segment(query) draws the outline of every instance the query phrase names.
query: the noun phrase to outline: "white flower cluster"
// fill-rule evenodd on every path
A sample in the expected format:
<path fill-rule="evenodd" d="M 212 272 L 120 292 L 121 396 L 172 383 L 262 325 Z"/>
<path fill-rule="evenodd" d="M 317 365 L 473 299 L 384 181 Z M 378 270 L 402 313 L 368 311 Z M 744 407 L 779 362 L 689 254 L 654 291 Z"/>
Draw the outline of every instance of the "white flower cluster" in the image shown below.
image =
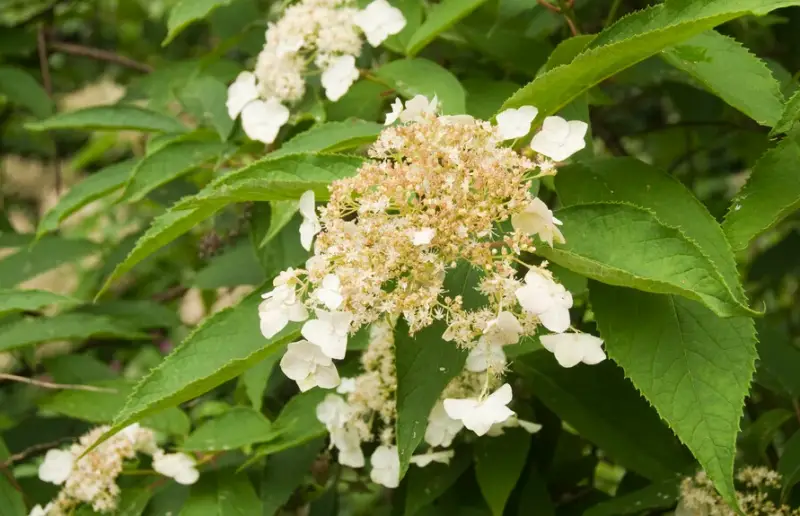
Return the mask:
<path fill-rule="evenodd" d="M 199 476 L 194 459 L 184 453 L 166 454 L 157 446 L 153 431 L 133 424 L 114 435 L 81 458 L 85 451 L 109 430 L 108 426 L 96 427 L 83 436 L 67 450 L 55 449 L 48 450 L 38 470 L 39 479 L 63 487 L 55 499 L 44 507 L 37 505 L 30 511 L 30 516 L 61 516 L 72 514 L 77 506 L 82 503 L 89 504 L 95 512 L 108 513 L 116 509 L 120 493 L 116 480 L 123 470 L 124 462 L 135 458 L 137 453 L 151 455 L 154 470 L 183 484 L 194 484 Z"/>
<path fill-rule="evenodd" d="M 396 374 L 394 359 L 394 325 L 401 316 L 412 334 L 440 320 L 444 325 L 443 339 L 469 351 L 465 370 L 451 382 L 430 414 L 425 440 L 431 450 L 412 459 L 418 465 L 448 461 L 453 452 L 446 449 L 464 427 L 479 435 L 500 435 L 504 428 L 518 426 L 532 432 L 539 429 L 537 424 L 519 419 L 508 406 L 512 400 L 511 387 L 501 381 L 506 365 L 505 346 L 513 346 L 542 327 L 554 333 L 541 336 L 542 345 L 565 367 L 597 363 L 605 359 L 601 340 L 588 334 L 569 333 L 572 296 L 545 267 L 523 263 L 523 253 L 535 251 L 534 236 L 549 245 L 565 242 L 550 208 L 530 193 L 531 179 L 553 173 L 555 166 L 546 157 L 562 160 L 582 148 L 587 124 L 549 116 L 531 144 L 540 155 L 537 162 L 520 155 L 503 142 L 527 135 L 538 110 L 530 106 L 501 113 L 495 125 L 466 116 L 437 116 L 437 100 L 418 96 L 405 103 L 396 101 L 387 117 L 387 127 L 370 150 L 370 156 L 355 176 L 332 183 L 329 203 L 317 212 L 312 192 L 306 192 L 300 200 L 302 246 L 315 252 L 303 269 L 282 271 L 259 307 L 262 334 L 271 339 L 291 322 L 300 323 L 303 340 L 290 344 L 281 361 L 282 371 L 304 391 L 318 386 L 348 395 L 329 394 L 317 410 L 318 419 L 327 426 L 341 464 L 356 468 L 365 466 L 362 442 L 380 441 L 371 458 L 371 480 L 393 488 L 399 483 L 399 460 L 394 442 Z M 345 357 L 349 335 L 370 324 L 370 343 L 361 357 L 363 373 L 353 380 L 341 381 L 334 362 Z M 482 273 L 474 292 L 483 298 L 483 306 L 467 308 L 461 295 L 451 295 L 445 285 L 447 270 L 466 265 Z M 499 235 L 498 226 L 509 221 L 512 231 Z"/>
<path fill-rule="evenodd" d="M 266 44 L 258 57 L 254 72 L 242 72 L 228 90 L 227 110 L 231 118 L 235 119 L 241 114 L 242 127 L 249 138 L 266 143 L 273 143 L 281 127 L 289 121 L 290 111 L 287 107 L 303 98 L 306 91 L 305 77 L 311 73 L 307 68 L 312 61 L 321 74 L 320 80 L 327 98 L 333 101 L 340 99 L 360 75 L 355 63 L 362 47 L 362 33 L 371 46 L 378 46 L 391 35 L 399 33 L 405 26 L 406 21 L 401 11 L 384 0 L 375 0 L 362 10 L 355 8 L 355 0 L 303 0 L 286 8 L 277 23 L 270 23 L 266 33 Z"/>

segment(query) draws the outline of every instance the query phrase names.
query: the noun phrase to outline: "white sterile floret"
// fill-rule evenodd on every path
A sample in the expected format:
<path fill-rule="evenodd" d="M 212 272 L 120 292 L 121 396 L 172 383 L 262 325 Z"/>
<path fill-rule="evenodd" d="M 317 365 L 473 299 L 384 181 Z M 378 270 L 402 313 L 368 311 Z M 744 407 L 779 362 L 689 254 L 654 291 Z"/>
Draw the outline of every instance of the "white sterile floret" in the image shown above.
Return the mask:
<path fill-rule="evenodd" d="M 531 124 L 538 113 L 538 109 L 533 106 L 523 106 L 516 109 L 509 109 L 505 110 L 496 116 L 496 130 L 498 135 L 501 140 L 506 140 L 520 138 L 526 136 L 530 130 Z"/>
<path fill-rule="evenodd" d="M 228 87 L 228 95 L 226 105 L 230 118 L 234 120 L 238 117 L 246 105 L 258 98 L 258 92 L 256 84 L 256 78 L 254 74 L 250 72 L 244 71 L 239 74 L 234 82 Z"/>
<path fill-rule="evenodd" d="M 276 98 L 272 98 L 266 101 L 260 100 L 254 100 L 250 102 L 245 106 L 241 113 L 242 128 L 249 138 L 268 144 L 274 142 L 281 127 L 288 121 L 290 114 L 289 110 Z"/>
<path fill-rule="evenodd" d="M 445 410 L 442 402 L 438 401 L 434 406 L 428 418 L 428 424 L 425 432 L 424 439 L 426 443 L 433 447 L 449 447 L 452 443 L 453 439 L 464 426 L 461 421 L 450 417 Z"/>
<path fill-rule="evenodd" d="M 301 242 L 303 249 L 310 250 L 314 238 L 321 230 L 321 225 L 315 209 L 315 198 L 313 190 L 308 190 L 301 195 L 299 202 L 299 211 L 303 219 L 299 229 Z"/>
<path fill-rule="evenodd" d="M 386 114 L 385 123 L 384 125 L 391 125 L 397 120 L 404 109 L 403 101 L 397 97 L 391 105 L 392 111 Z"/>
<path fill-rule="evenodd" d="M 519 341 L 520 335 L 524 330 L 522 326 L 512 312 L 505 311 L 501 311 L 496 318 L 492 319 L 487 322 L 483 337 L 488 345 L 501 346 L 515 344 Z"/>
<path fill-rule="evenodd" d="M 390 446 L 380 445 L 373 453 L 370 459 L 372 469 L 370 473 L 371 481 L 389 488 L 394 488 L 398 487 L 400 479 L 400 464 L 398 451 L 395 446 Z"/>
<path fill-rule="evenodd" d="M 583 121 L 569 121 L 557 116 L 549 116 L 543 122 L 542 130 L 533 137 L 530 145 L 533 150 L 556 161 L 563 161 L 586 146 L 585 137 L 589 126 Z"/>
<path fill-rule="evenodd" d="M 520 427 L 532 434 L 537 432 L 542 429 L 542 425 L 532 422 L 520 419 L 515 415 L 510 417 L 504 422 L 493 425 L 487 433 L 486 435 L 493 437 L 499 436 L 504 434 L 504 428 L 510 428 Z"/>
<path fill-rule="evenodd" d="M 598 364 L 606 359 L 606 355 L 602 348 L 603 340 L 590 334 L 578 333 L 564 333 L 562 334 L 544 335 L 540 337 L 540 341 L 545 348 L 554 354 L 557 361 L 562 367 L 569 368 L 574 366 L 581 362 L 590 365 Z"/>
<path fill-rule="evenodd" d="M 159 450 L 153 457 L 152 465 L 154 470 L 160 474 L 171 478 L 181 485 L 190 485 L 195 483 L 199 477 L 199 473 L 197 469 L 195 460 L 190 456 L 184 453 L 178 453 L 166 454 Z"/>
<path fill-rule="evenodd" d="M 365 459 L 360 446 L 361 442 L 356 432 L 352 429 L 345 427 L 330 431 L 331 445 L 339 450 L 338 461 L 341 465 L 359 469 L 365 465 Z"/>
<path fill-rule="evenodd" d="M 423 120 L 424 115 L 435 115 L 438 108 L 438 99 L 436 95 L 430 100 L 423 95 L 417 95 L 405 103 L 405 107 L 402 112 L 399 113 L 399 118 L 401 122 L 405 123 Z"/>
<path fill-rule="evenodd" d="M 454 450 L 442 450 L 444 451 L 431 452 L 424 454 L 411 456 L 410 462 L 420 467 L 425 467 L 434 462 L 445 464 L 449 464 L 454 454 Z"/>
<path fill-rule="evenodd" d="M 563 223 L 554 217 L 552 212 L 545 203 L 538 198 L 534 198 L 525 208 L 524 210 L 511 216 L 511 222 L 514 229 L 530 235 L 538 234 L 542 240 L 552 247 L 554 241 L 558 243 L 564 243 L 565 239 L 557 226 Z"/>
<path fill-rule="evenodd" d="M 515 413 L 506 406 L 512 401 L 512 391 L 510 385 L 506 383 L 483 400 L 475 399 L 455 399 L 451 398 L 445 399 L 443 403 L 445 411 L 449 417 L 462 421 L 465 427 L 471 430 L 479 436 L 486 434 L 494 424 L 504 422 Z"/>
<path fill-rule="evenodd" d="M 322 302 L 324 306 L 330 310 L 335 310 L 343 303 L 343 297 L 341 294 L 341 283 L 339 277 L 334 274 L 328 274 L 323 278 L 321 287 L 314 291 L 313 296 L 321 302 Z"/>
<path fill-rule="evenodd" d="M 430 244 L 436 234 L 436 230 L 432 228 L 424 228 L 412 232 L 411 237 L 413 245 L 417 246 L 421 246 Z"/>
<path fill-rule="evenodd" d="M 295 381 L 302 392 L 306 391 L 316 386 L 328 389 L 336 387 L 339 383 L 339 376 L 337 370 L 330 357 L 325 354 L 320 347 L 305 340 L 300 341 L 289 344 L 280 362 L 281 369 L 287 377 Z"/>
<path fill-rule="evenodd" d="M 359 72 L 355 64 L 355 57 L 351 55 L 344 55 L 335 58 L 323 72 L 321 76 L 321 83 L 325 91 L 326 97 L 332 101 L 337 101 L 348 91 L 350 87 L 359 77 Z"/>
<path fill-rule="evenodd" d="M 356 391 L 356 378 L 342 377 L 340 383 L 340 385 L 336 388 L 336 392 L 340 394 L 347 394 L 352 393 Z"/>
<path fill-rule="evenodd" d="M 48 516 L 53 507 L 53 503 L 49 503 L 43 507 L 37 504 L 30 510 L 29 516 Z"/>
<path fill-rule="evenodd" d="M 343 359 L 346 353 L 347 339 L 349 330 L 353 317 L 352 313 L 348 312 L 330 312 L 322 310 L 316 310 L 317 319 L 308 321 L 302 326 L 301 334 L 310 342 L 320 347 L 324 354 L 333 359 Z"/>
<path fill-rule="evenodd" d="M 569 310 L 572 306 L 573 300 L 571 294 L 562 286 L 540 272 L 535 268 L 531 268 L 525 276 L 525 285 L 515 292 L 517 299 L 524 310 L 536 315 L 544 326 L 549 330 L 557 333 L 561 333 L 567 330 L 570 324 L 570 317 Z"/>
<path fill-rule="evenodd" d="M 74 455 L 69 451 L 55 449 L 47 450 L 44 461 L 40 466 L 38 470 L 38 475 L 41 480 L 47 482 L 57 485 L 63 484 L 71 474 L 74 464 Z"/>
<path fill-rule="evenodd" d="M 370 45 L 374 47 L 378 46 L 391 35 L 397 34 L 402 31 L 406 24 L 406 20 L 402 12 L 398 8 L 394 7 L 386 0 L 374 0 L 364 9 L 355 14 L 354 20 L 355 24 L 363 31 Z"/>
<path fill-rule="evenodd" d="M 308 319 L 308 311 L 297 297 L 294 285 L 282 284 L 271 291 L 262 295 L 263 301 L 259 306 L 260 329 L 265 338 L 271 338 L 279 332 L 290 322 L 301 322 Z"/>
<path fill-rule="evenodd" d="M 481 338 L 476 345 L 470 352 L 466 360 L 465 368 L 469 371 L 474 372 L 482 372 L 488 369 L 495 371 L 501 371 L 505 368 L 506 362 L 506 356 L 501 345 L 490 344 L 485 338 Z"/>
<path fill-rule="evenodd" d="M 333 394 L 328 394 L 325 398 L 316 408 L 316 415 L 318 420 L 325 425 L 329 432 L 331 432 L 336 429 L 343 428 L 353 415 L 353 408 L 340 396 Z"/>

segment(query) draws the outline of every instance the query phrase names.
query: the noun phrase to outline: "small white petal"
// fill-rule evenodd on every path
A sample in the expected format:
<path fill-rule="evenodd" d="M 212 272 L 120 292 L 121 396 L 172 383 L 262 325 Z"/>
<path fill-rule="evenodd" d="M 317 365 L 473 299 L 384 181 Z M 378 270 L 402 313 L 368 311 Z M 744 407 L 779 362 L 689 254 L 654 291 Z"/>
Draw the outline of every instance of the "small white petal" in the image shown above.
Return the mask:
<path fill-rule="evenodd" d="M 568 309 L 562 306 L 552 306 L 538 316 L 543 326 L 549 330 L 558 333 L 563 333 L 570 327 L 570 314 Z"/>
<path fill-rule="evenodd" d="M 317 419 L 321 422 L 328 428 L 329 432 L 337 429 L 344 428 L 345 425 L 353 415 L 353 409 L 342 397 L 332 394 L 328 394 L 322 402 L 316 407 L 316 413 Z"/>
<path fill-rule="evenodd" d="M 357 383 L 355 378 L 341 378 L 340 385 L 337 387 L 336 392 L 342 394 L 347 394 L 355 392 Z"/>
<path fill-rule="evenodd" d="M 479 436 L 486 434 L 494 424 L 503 422 L 515 414 L 506 405 L 511 402 L 512 393 L 509 385 L 505 384 L 483 401 L 472 399 L 444 399 L 444 408 L 450 418 L 461 420 L 467 428 L 471 430 Z"/>
<path fill-rule="evenodd" d="M 507 109 L 496 116 L 497 126 L 497 133 L 501 140 L 506 140 L 520 138 L 526 136 L 530 130 L 531 123 L 535 118 L 538 113 L 538 109 L 532 106 L 523 106 L 517 109 Z"/>
<path fill-rule="evenodd" d="M 424 454 L 411 456 L 410 462 L 420 467 L 425 467 L 433 462 L 436 462 L 444 464 L 449 464 L 454 454 L 454 450 L 443 450 L 445 451 L 431 452 Z"/>
<path fill-rule="evenodd" d="M 423 228 L 420 230 L 412 232 L 412 241 L 413 245 L 417 246 L 421 246 L 430 244 L 436 234 L 436 230 L 432 228 Z"/>
<path fill-rule="evenodd" d="M 337 101 L 348 91 L 350 87 L 359 77 L 359 72 L 355 64 L 355 57 L 351 55 L 345 55 L 335 58 L 327 68 L 323 72 L 321 76 L 321 83 L 325 91 L 327 98 L 332 101 Z"/>
<path fill-rule="evenodd" d="M 545 118 L 541 131 L 534 136 L 531 142 L 531 149 L 556 161 L 563 161 L 586 146 L 585 137 L 589 126 L 583 121 L 567 121 L 560 117 L 554 116 Z"/>
<path fill-rule="evenodd" d="M 288 121 L 290 113 L 288 109 L 281 104 L 279 100 L 273 98 L 266 101 L 259 100 L 255 100 L 247 104 L 242 111 L 241 116 L 242 124 L 242 128 L 249 138 L 266 143 L 273 143 L 281 127 Z"/>
<path fill-rule="evenodd" d="M 39 478 L 43 481 L 58 485 L 63 484 L 71 474 L 74 463 L 74 456 L 68 451 L 56 449 L 47 450 L 43 463 L 39 466 L 38 473 Z"/>
<path fill-rule="evenodd" d="M 256 84 L 256 78 L 253 73 L 244 71 L 240 73 L 232 84 L 228 87 L 228 95 L 226 105 L 228 113 L 231 119 L 235 120 L 243 110 L 246 105 L 258 98 L 258 92 Z"/>
<path fill-rule="evenodd" d="M 544 348 L 553 353 L 556 359 L 562 367 L 572 367 L 581 362 L 585 363 L 589 365 L 593 365 L 605 360 L 606 356 L 602 348 L 603 340 L 591 335 L 579 333 L 567 333 L 563 334 L 544 335 L 539 338 Z"/>
<path fill-rule="evenodd" d="M 463 423 L 459 420 L 450 417 L 445 410 L 442 402 L 437 402 L 429 416 L 424 438 L 425 442 L 431 446 L 436 447 L 449 447 L 456 435 L 460 432 L 463 427 Z"/>
<path fill-rule="evenodd" d="M 396 447 L 382 445 L 377 448 L 370 459 L 372 467 L 370 474 L 371 481 L 389 488 L 394 488 L 398 487 L 400 479 L 400 468 L 399 455 Z"/>
<path fill-rule="evenodd" d="M 386 114 L 385 125 L 390 125 L 394 123 L 402 112 L 404 108 L 402 100 L 396 98 L 391 107 L 392 111 Z"/>
<path fill-rule="evenodd" d="M 165 454 L 162 452 L 154 455 L 152 465 L 154 470 L 160 474 L 174 479 L 177 483 L 188 485 L 195 483 L 199 477 L 199 473 L 196 467 L 195 460 L 190 456 L 184 453 Z"/>
<path fill-rule="evenodd" d="M 375 0 L 368 5 L 365 9 L 358 11 L 354 17 L 355 24 L 365 33 L 367 40 L 372 47 L 377 47 L 387 38 L 402 31 L 406 24 L 405 18 L 400 10 L 394 7 L 385 0 Z"/>

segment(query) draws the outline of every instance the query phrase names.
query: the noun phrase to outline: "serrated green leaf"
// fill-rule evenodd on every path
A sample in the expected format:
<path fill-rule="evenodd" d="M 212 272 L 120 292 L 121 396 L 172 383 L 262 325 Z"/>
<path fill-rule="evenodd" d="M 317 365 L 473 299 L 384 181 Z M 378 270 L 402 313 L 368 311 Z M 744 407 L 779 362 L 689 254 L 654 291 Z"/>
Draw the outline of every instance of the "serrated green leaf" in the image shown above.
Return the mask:
<path fill-rule="evenodd" d="M 273 159 L 291 154 L 319 152 L 334 153 L 355 148 L 373 142 L 384 127 L 382 124 L 351 118 L 340 122 L 328 122 L 316 125 L 308 130 L 298 134 L 282 145 L 280 149 L 267 155 L 266 158 Z"/>
<path fill-rule="evenodd" d="M 317 438 L 296 447 L 278 452 L 268 457 L 261 478 L 261 508 L 259 514 L 265 515 L 274 515 L 290 498 L 296 488 L 300 486 L 323 448 L 324 440 Z"/>
<path fill-rule="evenodd" d="M 716 220 L 696 197 L 676 179 L 652 166 L 631 158 L 616 158 L 604 160 L 589 161 L 564 167 L 557 176 L 555 182 L 560 199 L 565 206 L 595 202 L 626 202 L 652 210 L 659 221 L 669 226 L 678 228 L 708 256 L 736 300 L 743 305 L 747 304 L 740 281 L 736 263 L 725 235 Z"/>
<path fill-rule="evenodd" d="M 272 425 L 262 414 L 252 409 L 244 407 L 236 407 L 208 421 L 194 431 L 181 445 L 182 449 L 188 451 L 211 451 L 232 450 L 268 440 Z"/>
<path fill-rule="evenodd" d="M 375 75 L 384 81 L 404 97 L 411 98 L 417 95 L 423 95 L 431 99 L 436 96 L 440 103 L 442 113 L 448 115 L 465 113 L 465 95 L 464 90 L 458 80 L 452 73 L 433 62 L 425 59 L 416 58 L 391 61 L 374 71 Z"/>
<path fill-rule="evenodd" d="M 89 314 L 73 313 L 66 313 L 50 317 L 25 318 L 7 325 L 0 327 L 0 350 L 5 351 L 53 340 L 70 340 L 81 341 L 91 338 L 98 338 L 128 340 L 150 340 L 150 335 L 137 331 L 125 322 L 108 317 Z"/>
<path fill-rule="evenodd" d="M 753 374 L 756 354 L 754 329 L 752 319 L 744 317 L 719 318 L 701 305 L 679 297 L 657 295 L 592 283 L 590 287 L 590 298 L 608 354 L 623 367 L 627 375 L 699 461 L 727 502 L 734 503 L 733 464 L 736 452 L 735 443 L 744 402 Z"/>
<path fill-rule="evenodd" d="M 262 407 L 264 395 L 270 378 L 275 366 L 278 362 L 280 357 L 276 354 L 268 357 L 250 368 L 241 375 L 240 382 L 243 385 L 245 393 L 254 410 L 260 411 Z"/>
<path fill-rule="evenodd" d="M 760 414 L 758 418 L 743 429 L 738 440 L 738 445 L 743 456 L 748 464 L 769 463 L 769 459 L 766 453 L 766 449 L 774 439 L 776 434 L 780 431 L 782 425 L 793 418 L 795 416 L 790 411 L 783 409 L 773 409 Z"/>
<path fill-rule="evenodd" d="M 8 66 L 0 66 L 0 95 L 6 96 L 11 102 L 25 107 L 38 118 L 43 118 L 52 114 L 54 106 L 52 101 L 47 93 L 44 89 L 29 73 L 19 68 Z"/>
<path fill-rule="evenodd" d="M 132 300 L 118 300 L 105 301 L 80 307 L 77 311 L 92 314 L 110 316 L 117 320 L 123 321 L 136 329 L 172 328 L 180 325 L 180 320 L 174 309 L 146 299 Z"/>
<path fill-rule="evenodd" d="M 61 222 L 66 218 L 88 204 L 111 193 L 125 184 L 136 163 L 135 159 L 111 165 L 91 174 L 72 187 L 60 198 L 58 203 L 44 215 L 37 229 L 37 236 L 56 230 Z"/>
<path fill-rule="evenodd" d="M 180 512 L 180 516 L 236 516 L 261 514 L 260 501 L 247 475 L 243 473 L 237 474 L 230 470 L 221 470 L 202 474 L 199 481 L 191 487 L 190 495 Z"/>
<path fill-rule="evenodd" d="M 617 73 L 661 51 L 734 18 L 752 13 L 765 13 L 771 10 L 800 3 L 795 0 L 671 0 L 624 17 L 598 35 L 586 50 L 567 65 L 560 66 L 538 77 L 509 98 L 501 109 L 515 108 L 525 105 L 534 105 L 539 108 L 538 122 L 558 111 L 572 100 L 595 85 Z"/>
<path fill-rule="evenodd" d="M 491 511 L 494 516 L 503 516 L 507 502 L 519 479 L 524 469 L 532 436 L 522 428 L 505 429 L 502 435 L 494 437 L 483 436 L 475 445 L 475 473 L 479 488 Z"/>
<path fill-rule="evenodd" d="M 736 40 L 720 34 L 712 30 L 697 35 L 685 42 L 665 50 L 660 54 L 668 63 L 690 75 L 712 93 L 760 124 L 771 127 L 777 123 L 781 115 L 784 100 L 778 83 L 764 62 L 752 54 Z M 733 75 L 738 80 L 730 80 Z"/>
<path fill-rule="evenodd" d="M 583 436 L 596 444 L 623 466 L 653 480 L 670 477 L 693 468 L 693 461 L 668 428 L 624 376 L 622 370 L 609 362 L 591 366 L 579 366 L 569 369 L 562 368 L 548 351 L 538 351 L 517 359 L 512 366 L 532 385 L 537 398 Z"/>
<path fill-rule="evenodd" d="M 253 242 L 258 248 L 262 248 L 280 233 L 283 228 L 292 220 L 299 207 L 299 203 L 295 201 L 273 201 L 269 203 L 269 209 L 270 215 L 268 228 L 259 242 Z"/>
<path fill-rule="evenodd" d="M 118 374 L 110 369 L 107 364 L 97 359 L 85 354 L 68 354 L 53 357 L 44 360 L 45 369 L 56 383 L 75 384 L 86 384 L 118 378 Z"/>
<path fill-rule="evenodd" d="M 564 224 L 562 232 L 567 242 L 554 248 L 544 246 L 537 248 L 537 252 L 553 262 L 593 279 L 617 286 L 625 286 L 650 292 L 679 295 L 702 302 L 723 317 L 753 313 L 732 294 L 712 261 L 695 242 L 679 229 L 663 223 L 649 210 L 629 204 L 603 202 L 599 203 L 574 205 L 557 211 L 556 215 Z"/>
<path fill-rule="evenodd" d="M 47 306 L 54 305 L 58 305 L 62 307 L 69 307 L 80 303 L 80 300 L 46 291 L 38 290 L 22 290 L 0 289 L 0 315 L 5 315 L 9 313 L 24 311 L 38 311 Z"/>
<path fill-rule="evenodd" d="M 781 133 L 788 133 L 794 124 L 800 117 L 800 90 L 798 90 L 788 99 L 782 110 L 780 118 L 768 136 L 771 138 Z"/>
<path fill-rule="evenodd" d="M 266 278 L 250 242 L 245 240 L 219 255 L 212 257 L 207 266 L 199 270 L 193 281 L 194 286 L 201 289 L 215 289 L 223 287 L 234 287 L 240 285 L 260 285 Z"/>
<path fill-rule="evenodd" d="M 92 107 L 76 111 L 60 113 L 42 121 L 26 124 L 26 128 L 35 131 L 41 131 L 59 129 L 103 130 L 134 130 L 146 132 L 157 132 L 176 133 L 185 132 L 186 128 L 176 119 L 158 112 L 131 105 L 118 104 L 120 105 Z"/>
<path fill-rule="evenodd" d="M 432 463 L 424 467 L 414 467 L 409 470 L 406 477 L 406 486 L 404 516 L 414 516 L 446 492 L 468 468 L 472 462 L 472 455 L 463 449 L 459 449 L 448 464 Z"/>
<path fill-rule="evenodd" d="M 183 89 L 179 95 L 182 102 L 191 113 L 200 121 L 212 127 L 217 133 L 221 141 L 227 140 L 235 124 L 228 114 L 226 106 L 227 94 L 227 87 L 221 80 L 209 75 L 204 75 L 191 80 Z"/>
<path fill-rule="evenodd" d="M 777 470 L 781 477 L 782 491 L 782 498 L 785 500 L 792 489 L 800 480 L 800 431 L 798 431 L 787 441 L 783 448 L 783 452 L 778 462 Z"/>
<path fill-rule="evenodd" d="M 45 237 L 36 242 L 32 242 L 30 246 L 21 248 L 12 254 L 0 260 L 0 288 L 9 288 L 65 263 L 72 263 L 98 250 L 100 246 L 88 240 L 59 238 L 60 237 Z"/>
<path fill-rule="evenodd" d="M 168 33 L 161 46 L 166 46 L 182 31 L 189 25 L 195 21 L 204 19 L 214 10 L 222 6 L 230 4 L 231 0 L 180 0 L 171 8 L 167 22 Z"/>
<path fill-rule="evenodd" d="M 633 492 L 617 496 L 610 500 L 595 505 L 585 512 L 583 516 L 616 516 L 641 514 L 645 510 L 668 509 L 674 506 L 678 498 L 678 478 L 669 478 Z"/>
<path fill-rule="evenodd" d="M 453 25 L 483 4 L 487 0 L 445 0 L 433 6 L 427 16 L 424 22 L 414 33 L 407 44 L 406 50 L 406 54 L 410 56 L 414 56 L 432 41 L 441 33 L 453 26 Z"/>
<path fill-rule="evenodd" d="M 722 226 L 734 250 L 744 250 L 754 238 L 764 231 L 774 226 L 795 211 L 800 208 L 800 176 L 796 172 L 797 165 L 800 161 L 800 146 L 797 135 L 791 135 L 764 154 L 755 165 L 746 184 L 733 200 Z"/>

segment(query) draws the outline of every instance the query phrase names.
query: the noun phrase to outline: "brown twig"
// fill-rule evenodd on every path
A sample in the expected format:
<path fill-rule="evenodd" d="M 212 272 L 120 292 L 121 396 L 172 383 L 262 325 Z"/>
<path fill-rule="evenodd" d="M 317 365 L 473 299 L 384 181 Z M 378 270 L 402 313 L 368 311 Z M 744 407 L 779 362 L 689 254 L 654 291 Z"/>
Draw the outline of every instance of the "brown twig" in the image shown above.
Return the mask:
<path fill-rule="evenodd" d="M 164 291 L 152 295 L 152 300 L 158 302 L 166 302 L 174 300 L 181 297 L 188 291 L 188 287 L 180 285 L 176 285 L 171 287 Z"/>
<path fill-rule="evenodd" d="M 88 57 L 97 60 L 110 62 L 146 73 L 151 73 L 154 69 L 148 65 L 106 50 L 81 45 L 77 44 L 58 41 L 51 41 L 50 46 L 53 50 L 73 55 Z"/>
<path fill-rule="evenodd" d="M 537 3 L 542 6 L 551 11 L 557 14 L 561 14 L 561 9 L 555 5 L 551 4 L 546 0 L 537 0 Z"/>
<path fill-rule="evenodd" d="M 74 440 L 72 437 L 66 437 L 53 441 L 34 445 L 22 451 L 7 458 L 4 462 L 0 463 L 0 469 L 6 468 L 15 462 L 25 459 L 28 456 L 42 450 L 53 448 L 65 442 Z"/>
<path fill-rule="evenodd" d="M 40 25 L 37 31 L 37 49 L 43 85 L 48 97 L 53 101 L 53 91 L 52 78 L 50 73 L 48 57 L 48 50 L 46 34 L 46 29 L 44 25 Z M 60 194 L 61 190 L 62 179 L 57 142 L 54 140 L 55 151 L 54 162 L 55 188 L 56 194 Z"/>
<path fill-rule="evenodd" d="M 99 392 L 116 393 L 116 389 L 107 388 L 76 384 L 60 384 L 38 380 L 36 380 L 22 376 L 5 373 L 0 373 L 0 380 L 6 380 L 24 383 L 48 389 L 65 390 L 78 390 L 94 392 Z"/>

